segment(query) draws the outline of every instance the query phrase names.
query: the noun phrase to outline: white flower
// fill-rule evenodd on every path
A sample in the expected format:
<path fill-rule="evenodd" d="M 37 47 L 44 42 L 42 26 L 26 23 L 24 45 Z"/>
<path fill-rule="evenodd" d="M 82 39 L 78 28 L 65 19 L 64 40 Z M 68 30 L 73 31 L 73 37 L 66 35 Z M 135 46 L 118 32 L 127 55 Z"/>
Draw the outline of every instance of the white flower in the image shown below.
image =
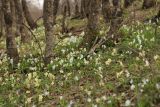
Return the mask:
<path fill-rule="evenodd" d="M 30 72 L 28 75 L 28 80 L 31 80 L 32 76 L 32 74 Z"/>
<path fill-rule="evenodd" d="M 55 70 L 56 66 L 54 64 L 52 67 L 52 70 Z"/>
<path fill-rule="evenodd" d="M 104 101 L 107 100 L 106 96 L 102 96 L 102 98 Z"/>
<path fill-rule="evenodd" d="M 61 50 L 64 55 L 65 51 L 65 50 L 63 49 Z"/>
<path fill-rule="evenodd" d="M 32 100 L 32 97 L 29 98 L 28 97 L 26 103 L 30 104 Z"/>
<path fill-rule="evenodd" d="M 154 42 L 155 40 L 154 36 L 153 38 L 150 39 L 151 42 Z"/>
<path fill-rule="evenodd" d="M 79 35 L 84 36 L 85 34 L 85 32 L 84 31 Z"/>
<path fill-rule="evenodd" d="M 59 99 L 62 100 L 63 98 L 63 96 L 60 96 Z"/>
<path fill-rule="evenodd" d="M 102 48 L 106 49 L 106 45 L 102 45 Z"/>
<path fill-rule="evenodd" d="M 126 76 L 127 77 L 131 76 L 130 75 L 129 71 L 127 70 L 125 70 Z"/>
<path fill-rule="evenodd" d="M 32 105 L 32 107 L 36 107 L 36 105 Z"/>
<path fill-rule="evenodd" d="M 73 63 L 74 58 L 72 56 L 69 61 L 71 63 Z"/>
<path fill-rule="evenodd" d="M 83 58 L 83 54 L 81 54 L 80 57 L 81 60 Z"/>
<path fill-rule="evenodd" d="M 75 75 L 74 80 L 78 81 L 79 79 L 77 75 L 76 77 Z"/>
<path fill-rule="evenodd" d="M 130 82 L 130 84 L 133 84 L 133 79 L 131 79 Z"/>
<path fill-rule="evenodd" d="M 138 57 L 136 57 L 136 60 L 139 61 L 141 59 Z"/>
<path fill-rule="evenodd" d="M 84 60 L 84 64 L 87 64 L 85 65 L 89 64 L 89 60 L 88 62 L 85 58 Z"/>
<path fill-rule="evenodd" d="M 98 67 L 98 70 L 101 71 L 102 69 L 102 67 Z"/>
<path fill-rule="evenodd" d="M 49 94 L 48 90 L 47 92 L 46 90 L 44 93 L 45 96 L 48 96 Z"/>
<path fill-rule="evenodd" d="M 71 41 L 69 42 L 76 43 L 77 39 L 75 36 L 71 36 L 72 37 L 68 40 Z"/>
<path fill-rule="evenodd" d="M 51 65 L 53 62 L 53 60 L 51 60 L 50 63 Z"/>
<path fill-rule="evenodd" d="M 130 90 L 134 90 L 135 89 L 135 85 L 132 84 L 130 88 L 132 89 Z"/>
<path fill-rule="evenodd" d="M 142 81 L 145 86 L 149 81 L 148 79 L 143 79 Z"/>
<path fill-rule="evenodd" d="M 88 97 L 87 102 L 91 102 L 91 98 L 89 98 Z"/>
<path fill-rule="evenodd" d="M 36 77 L 37 76 L 37 72 L 33 72 L 33 77 Z"/>
<path fill-rule="evenodd" d="M 30 67 L 29 69 L 32 71 L 36 71 L 37 69 L 37 67 Z"/>
<path fill-rule="evenodd" d="M 41 95 L 39 95 L 38 100 L 40 102 L 42 102 L 43 98 L 43 96 Z"/>
<path fill-rule="evenodd" d="M 157 83 L 156 86 L 156 87 L 159 91 L 160 87 L 160 84 Z"/>
<path fill-rule="evenodd" d="M 159 55 L 155 55 L 154 58 L 154 60 L 157 60 L 159 57 Z"/>
<path fill-rule="evenodd" d="M 115 55 L 117 53 L 117 49 L 115 47 L 112 52 L 112 55 Z"/>
<path fill-rule="evenodd" d="M 148 67 L 150 65 L 148 60 L 145 60 L 145 66 Z"/>
<path fill-rule="evenodd" d="M 73 103 L 72 99 L 67 107 L 72 107 Z"/>
<path fill-rule="evenodd" d="M 119 71 L 116 75 L 118 79 L 124 72 L 123 69 L 120 73 Z"/>
<path fill-rule="evenodd" d="M 100 98 L 96 98 L 96 102 L 99 103 L 100 102 Z"/>
<path fill-rule="evenodd" d="M 85 91 L 88 93 L 86 94 L 90 96 L 91 95 L 91 91 Z"/>
<path fill-rule="evenodd" d="M 13 64 L 13 59 L 10 59 L 10 63 Z"/>
<path fill-rule="evenodd" d="M 108 100 L 107 103 L 110 104 L 113 102 L 110 100 Z"/>
<path fill-rule="evenodd" d="M 111 65 L 109 64 L 113 61 L 109 58 L 105 63 L 107 65 Z"/>
<path fill-rule="evenodd" d="M 122 61 L 118 61 L 121 67 L 125 67 L 124 66 Z"/>
<path fill-rule="evenodd" d="M 131 105 L 131 101 L 130 100 L 126 100 L 125 105 L 126 106 L 130 106 Z"/>
<path fill-rule="evenodd" d="M 97 105 L 93 104 L 92 107 L 99 107 Z"/>
<path fill-rule="evenodd" d="M 63 74 L 65 72 L 62 70 L 60 70 L 60 73 Z"/>

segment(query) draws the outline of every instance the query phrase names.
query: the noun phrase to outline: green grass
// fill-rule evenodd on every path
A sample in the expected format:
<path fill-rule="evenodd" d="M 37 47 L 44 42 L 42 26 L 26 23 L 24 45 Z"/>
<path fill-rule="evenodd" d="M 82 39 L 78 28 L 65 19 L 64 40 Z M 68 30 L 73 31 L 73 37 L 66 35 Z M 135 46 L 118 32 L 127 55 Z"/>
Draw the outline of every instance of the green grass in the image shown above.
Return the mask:
<path fill-rule="evenodd" d="M 0 62 L 0 106 L 4 107 L 23 106 L 32 106 L 34 105 L 39 107 L 50 106 L 56 106 L 63 107 L 71 105 L 78 107 L 97 107 L 107 107 L 130 106 L 144 107 L 159 106 L 160 104 L 160 44 L 160 26 L 156 35 L 155 34 L 155 25 L 151 24 L 146 24 L 138 23 L 133 27 L 127 26 L 123 26 L 120 31 L 123 35 L 121 41 L 117 44 L 113 46 L 109 46 L 108 44 L 104 45 L 98 49 L 98 52 L 92 55 L 87 55 L 87 52 L 85 48 L 79 49 L 78 46 L 82 40 L 81 36 L 73 36 L 66 38 L 59 43 L 54 50 L 56 57 L 49 65 L 45 68 L 39 55 L 40 51 L 35 41 L 32 41 L 31 44 L 20 44 L 19 38 L 17 38 L 17 42 L 19 46 L 18 50 L 20 54 L 21 59 L 17 69 L 13 72 L 8 65 L 9 60 L 6 54 L 2 54 Z M 40 27 L 33 32 L 37 37 L 41 44 L 41 48 L 42 48 L 44 52 L 44 27 Z M 73 20 L 73 22 L 69 25 L 74 26 L 83 26 L 84 22 L 80 20 Z M 5 50 L 5 43 L 0 42 L 0 46 Z"/>

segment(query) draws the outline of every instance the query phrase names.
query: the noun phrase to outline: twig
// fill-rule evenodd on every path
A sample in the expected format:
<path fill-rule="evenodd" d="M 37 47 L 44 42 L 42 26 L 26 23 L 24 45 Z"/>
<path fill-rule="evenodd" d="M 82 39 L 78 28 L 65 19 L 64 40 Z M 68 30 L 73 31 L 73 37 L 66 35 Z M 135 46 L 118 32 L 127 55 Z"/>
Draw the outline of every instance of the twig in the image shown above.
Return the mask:
<path fill-rule="evenodd" d="M 31 34 L 34 38 L 36 43 L 37 43 L 40 50 L 40 54 L 43 61 L 44 61 L 43 52 L 40 44 L 37 38 L 36 37 L 36 36 L 28 26 L 23 23 L 24 27 L 25 27 L 29 30 Z"/>

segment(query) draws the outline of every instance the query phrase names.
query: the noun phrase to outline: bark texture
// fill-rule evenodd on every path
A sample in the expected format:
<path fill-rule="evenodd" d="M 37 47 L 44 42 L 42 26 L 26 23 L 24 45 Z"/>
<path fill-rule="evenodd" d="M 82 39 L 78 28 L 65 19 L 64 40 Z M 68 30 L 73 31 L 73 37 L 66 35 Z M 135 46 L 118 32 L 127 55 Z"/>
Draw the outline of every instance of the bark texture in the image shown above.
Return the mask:
<path fill-rule="evenodd" d="M 84 41 L 83 45 L 86 45 L 89 50 L 91 48 L 96 37 L 99 31 L 98 29 L 99 23 L 99 15 L 100 1 L 98 0 L 90 0 L 89 3 L 89 7 L 88 20 L 87 29 L 86 33 L 84 37 Z"/>
<path fill-rule="evenodd" d="M 25 23 L 26 25 L 26 21 L 24 16 L 24 12 L 22 7 L 22 3 L 21 0 L 14 0 L 14 1 L 16 5 L 15 5 L 17 16 L 17 27 L 19 30 L 21 38 L 22 43 L 26 43 L 30 41 L 31 37 L 30 38 L 30 34 L 27 29 L 24 25 Z"/>
<path fill-rule="evenodd" d="M 4 32 L 3 33 L 4 29 L 4 17 L 2 16 L 4 16 L 2 8 L 2 1 L 0 1 L 0 37 L 2 37 Z"/>
<path fill-rule="evenodd" d="M 27 21 L 27 22 L 31 29 L 33 29 L 37 28 L 37 25 L 34 21 L 31 15 L 28 7 L 27 4 L 26 0 L 22 0 L 23 12 L 24 10 L 25 17 Z"/>
<path fill-rule="evenodd" d="M 143 7 L 141 8 L 146 9 L 153 7 L 156 3 L 156 0 L 144 0 L 143 3 Z"/>
<path fill-rule="evenodd" d="M 56 6 L 57 4 L 51 0 L 45 0 L 44 2 L 43 17 L 45 29 L 46 42 L 45 53 L 45 58 L 44 60 L 46 65 L 49 64 L 52 58 L 54 53 L 53 54 L 53 50 L 55 46 L 55 44 L 56 36 L 53 34 L 54 26 L 56 18 L 56 14 L 54 13 L 57 13 L 52 11 L 57 11 L 57 6 Z"/>
<path fill-rule="evenodd" d="M 9 58 L 13 59 L 13 63 L 16 64 L 18 63 L 19 57 L 16 43 L 15 38 L 15 36 L 13 30 L 13 20 L 14 22 L 11 9 L 11 0 L 2 0 L 3 7 L 4 17 L 5 22 L 6 26 L 6 42 L 7 54 Z"/>

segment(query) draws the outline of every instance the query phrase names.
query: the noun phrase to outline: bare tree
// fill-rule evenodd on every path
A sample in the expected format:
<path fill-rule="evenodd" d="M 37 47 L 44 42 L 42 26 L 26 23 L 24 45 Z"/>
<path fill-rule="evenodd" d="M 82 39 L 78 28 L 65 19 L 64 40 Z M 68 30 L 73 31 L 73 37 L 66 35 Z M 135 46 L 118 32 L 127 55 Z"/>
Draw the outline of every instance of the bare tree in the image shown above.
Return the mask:
<path fill-rule="evenodd" d="M 116 33 L 119 28 L 121 23 L 122 22 L 121 17 L 123 13 L 122 8 L 121 10 L 120 6 L 121 8 L 120 3 L 114 3 L 116 4 L 112 6 L 109 1 L 110 0 L 102 0 L 102 11 L 104 19 L 105 19 L 105 23 L 108 24 L 109 24 L 110 28 L 109 32 L 108 33 L 109 36 L 114 35 L 115 31 Z"/>
<path fill-rule="evenodd" d="M 59 0 L 54 0 L 53 7 L 53 15 L 56 15 L 58 11 L 59 5 Z"/>
<path fill-rule="evenodd" d="M 52 12 L 55 11 L 57 11 L 57 3 L 56 3 L 51 0 L 45 0 L 44 2 L 43 17 L 45 29 L 46 40 L 45 55 L 45 63 L 46 65 L 50 63 L 51 59 L 53 56 L 53 48 L 55 47 L 55 43 L 56 37 L 53 33 L 54 29 L 54 26 L 56 18 L 56 12 Z M 60 0 L 56 0 L 58 1 Z"/>
<path fill-rule="evenodd" d="M 16 64 L 18 63 L 19 57 L 16 43 L 15 39 L 15 35 L 13 31 L 13 20 L 14 22 L 11 9 L 11 0 L 2 0 L 3 10 L 4 15 L 4 19 L 6 26 L 6 42 L 7 54 L 9 58 L 13 59 L 13 63 Z"/>
<path fill-rule="evenodd" d="M 67 32 L 66 21 L 67 12 L 67 8 L 66 4 L 63 8 L 63 11 L 62 16 L 63 14 L 62 23 L 62 33 L 66 33 Z"/>
<path fill-rule="evenodd" d="M 82 18 L 87 17 L 88 17 L 89 13 L 89 10 L 90 0 L 81 0 L 81 16 Z"/>
<path fill-rule="evenodd" d="M 75 17 L 79 17 L 80 15 L 79 7 L 78 2 L 79 1 L 75 0 L 75 12 L 74 13 Z"/>
<path fill-rule="evenodd" d="M 100 0 L 90 0 L 89 3 L 89 7 L 88 20 L 87 29 L 86 33 L 84 37 L 83 45 L 87 46 L 88 49 L 90 49 L 94 43 L 94 41 L 99 31 L 98 29 L 99 27 L 98 28 L 99 24 L 99 12 L 100 4 Z"/>
<path fill-rule="evenodd" d="M 26 0 L 22 0 L 23 12 L 24 10 L 25 17 L 27 21 L 27 22 L 31 29 L 37 28 L 37 25 L 34 21 L 31 15 L 28 7 L 27 4 Z"/>
<path fill-rule="evenodd" d="M 2 5 L 2 1 L 0 1 L 0 38 L 3 34 L 4 26 L 4 19 L 3 15 L 5 14 L 3 14 Z"/>
<path fill-rule="evenodd" d="M 68 16 L 71 16 L 71 10 L 70 1 L 68 0 L 66 0 L 67 8 Z"/>
<path fill-rule="evenodd" d="M 21 0 L 14 0 L 14 2 L 16 5 L 15 4 L 17 18 L 16 19 L 17 23 L 17 27 L 20 33 L 22 43 L 26 43 L 30 41 L 31 37 L 31 36 L 27 29 L 24 25 L 26 22 L 23 9 L 22 7 L 22 3 Z"/>

